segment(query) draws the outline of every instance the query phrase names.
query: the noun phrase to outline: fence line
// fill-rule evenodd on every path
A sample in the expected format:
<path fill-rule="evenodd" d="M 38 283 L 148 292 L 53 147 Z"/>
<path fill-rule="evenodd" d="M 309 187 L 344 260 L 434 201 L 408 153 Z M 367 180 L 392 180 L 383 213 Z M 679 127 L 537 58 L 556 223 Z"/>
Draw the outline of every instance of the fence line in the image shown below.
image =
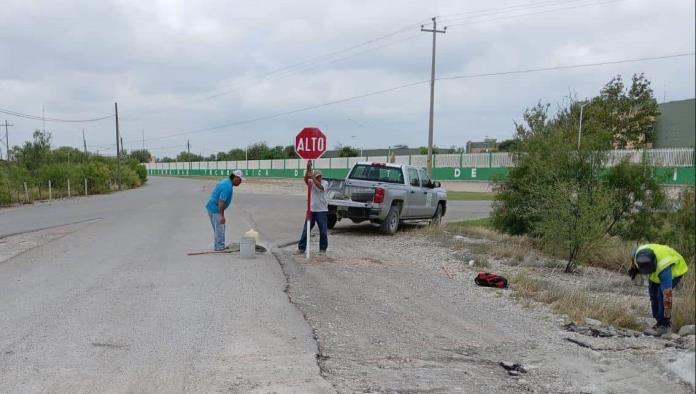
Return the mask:
<path fill-rule="evenodd" d="M 282 169 L 300 169 L 305 167 L 300 159 L 250 160 L 210 162 L 198 162 L 146 163 L 147 170 L 218 170 L 249 169 L 259 170 Z M 607 166 L 613 166 L 625 160 L 635 163 L 641 162 L 644 158 L 652 165 L 658 167 L 694 167 L 694 148 L 671 148 L 669 149 L 634 150 L 617 150 L 609 152 Z M 434 155 L 433 168 L 497 168 L 514 167 L 513 154 L 506 152 L 488 153 L 452 154 Z M 315 162 L 315 167 L 325 169 L 346 169 L 350 168 L 359 161 L 377 162 L 387 162 L 387 156 L 374 156 L 372 157 L 328 158 L 320 159 Z M 426 155 L 396 156 L 396 163 L 408 164 L 424 167 L 428 164 Z"/>

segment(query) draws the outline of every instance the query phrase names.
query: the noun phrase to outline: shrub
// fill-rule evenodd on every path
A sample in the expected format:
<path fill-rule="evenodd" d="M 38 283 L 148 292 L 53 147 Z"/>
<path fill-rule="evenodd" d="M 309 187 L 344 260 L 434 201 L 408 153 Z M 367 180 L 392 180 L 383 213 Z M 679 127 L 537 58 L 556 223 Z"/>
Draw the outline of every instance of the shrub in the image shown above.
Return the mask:
<path fill-rule="evenodd" d="M 107 165 L 99 162 L 92 162 L 79 166 L 80 178 L 86 178 L 88 182 L 88 190 L 90 194 L 101 194 L 110 192 L 111 171 Z"/>

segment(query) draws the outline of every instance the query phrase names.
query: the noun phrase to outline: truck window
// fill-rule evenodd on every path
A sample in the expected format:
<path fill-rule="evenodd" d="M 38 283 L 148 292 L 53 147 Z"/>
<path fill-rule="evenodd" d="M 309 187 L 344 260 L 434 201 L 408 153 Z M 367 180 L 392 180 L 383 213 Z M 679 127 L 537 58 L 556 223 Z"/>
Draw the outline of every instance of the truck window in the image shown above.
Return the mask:
<path fill-rule="evenodd" d="M 420 173 L 421 183 L 423 187 L 428 187 L 428 186 L 431 182 L 431 180 L 425 171 L 426 170 L 420 169 L 418 171 L 419 175 Z"/>
<path fill-rule="evenodd" d="M 403 174 L 401 168 L 397 168 L 375 165 L 363 165 L 361 164 L 354 167 L 349 176 L 350 179 L 365 180 L 386 183 L 398 183 L 403 184 L 404 182 Z"/>
<path fill-rule="evenodd" d="M 414 187 L 421 187 L 419 179 L 418 172 L 416 169 L 410 168 L 408 170 L 409 179 L 410 181 L 410 185 Z"/>

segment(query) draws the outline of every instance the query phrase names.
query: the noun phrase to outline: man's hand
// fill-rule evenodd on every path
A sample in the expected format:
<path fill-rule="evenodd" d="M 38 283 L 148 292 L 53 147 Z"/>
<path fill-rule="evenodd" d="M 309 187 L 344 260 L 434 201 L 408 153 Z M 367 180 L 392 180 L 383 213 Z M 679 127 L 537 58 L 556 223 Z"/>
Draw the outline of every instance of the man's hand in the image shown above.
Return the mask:
<path fill-rule="evenodd" d="M 224 216 L 221 216 L 220 219 L 220 221 L 219 221 L 221 225 L 222 225 L 226 224 L 226 220 Z"/>
<path fill-rule="evenodd" d="M 630 276 L 631 280 L 634 280 L 637 275 L 639 272 L 639 271 L 636 267 L 632 265 L 630 269 L 628 271 L 628 275 Z"/>

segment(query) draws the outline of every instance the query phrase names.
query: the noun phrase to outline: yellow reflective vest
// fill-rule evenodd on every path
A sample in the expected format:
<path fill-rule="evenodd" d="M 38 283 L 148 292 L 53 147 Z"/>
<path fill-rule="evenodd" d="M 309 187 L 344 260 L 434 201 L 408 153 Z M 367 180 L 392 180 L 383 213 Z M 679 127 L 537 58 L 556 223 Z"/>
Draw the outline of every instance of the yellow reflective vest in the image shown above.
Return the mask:
<path fill-rule="evenodd" d="M 657 262 L 657 268 L 655 272 L 649 275 L 649 280 L 655 283 L 660 283 L 659 274 L 668 267 L 672 266 L 672 277 L 673 279 L 684 275 L 688 270 L 687 264 L 684 258 L 675 250 L 668 246 L 659 244 L 646 244 L 641 246 L 636 250 L 639 251 L 645 249 L 650 249 L 655 253 Z"/>

